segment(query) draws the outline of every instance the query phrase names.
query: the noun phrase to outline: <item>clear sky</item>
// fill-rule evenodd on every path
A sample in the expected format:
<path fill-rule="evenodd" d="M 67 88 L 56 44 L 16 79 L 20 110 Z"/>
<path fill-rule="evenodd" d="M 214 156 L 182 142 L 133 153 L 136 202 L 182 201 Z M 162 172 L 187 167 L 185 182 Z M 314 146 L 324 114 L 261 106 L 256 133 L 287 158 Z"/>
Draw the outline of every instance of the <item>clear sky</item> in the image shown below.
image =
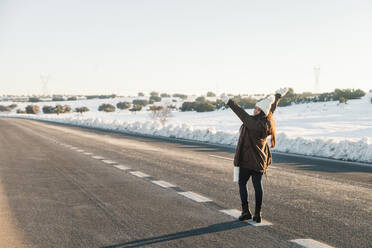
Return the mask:
<path fill-rule="evenodd" d="M 296 92 L 314 91 L 314 65 L 320 65 L 320 91 L 330 91 L 336 88 L 353 88 L 372 89 L 372 0 L 246 0 L 242 1 L 196 0 L 80 0 L 31 0 L 0 0 L 0 94 L 40 94 L 44 89 L 39 75 L 50 75 L 48 93 L 83 94 L 108 94 L 113 93 L 127 95 L 141 91 L 145 92 L 156 91 L 172 93 L 178 92 L 199 94 L 207 91 L 237 93 L 269 93 L 282 86 L 293 87 Z"/>

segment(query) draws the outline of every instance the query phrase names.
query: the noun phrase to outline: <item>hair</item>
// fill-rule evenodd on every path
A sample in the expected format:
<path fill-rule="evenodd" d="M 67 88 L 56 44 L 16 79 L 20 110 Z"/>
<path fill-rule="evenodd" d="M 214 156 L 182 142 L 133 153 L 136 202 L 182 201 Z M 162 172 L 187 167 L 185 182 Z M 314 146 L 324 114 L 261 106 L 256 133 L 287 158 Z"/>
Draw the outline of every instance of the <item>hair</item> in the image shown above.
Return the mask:
<path fill-rule="evenodd" d="M 273 114 L 270 110 L 270 112 L 267 117 L 269 124 L 269 132 L 271 135 L 271 147 L 274 148 L 276 144 L 276 126 L 273 118 Z"/>

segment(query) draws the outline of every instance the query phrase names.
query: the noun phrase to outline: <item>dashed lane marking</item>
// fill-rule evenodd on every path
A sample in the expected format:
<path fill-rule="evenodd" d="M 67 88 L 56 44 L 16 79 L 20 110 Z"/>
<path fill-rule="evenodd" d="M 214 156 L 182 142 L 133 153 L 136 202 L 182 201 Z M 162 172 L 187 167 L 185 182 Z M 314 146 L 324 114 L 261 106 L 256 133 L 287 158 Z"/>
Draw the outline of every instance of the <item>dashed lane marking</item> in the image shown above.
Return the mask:
<path fill-rule="evenodd" d="M 121 170 L 128 170 L 131 168 L 123 165 L 115 165 L 113 166 Z"/>
<path fill-rule="evenodd" d="M 103 160 L 106 158 L 99 156 L 92 156 L 92 158 L 99 160 Z"/>
<path fill-rule="evenodd" d="M 87 152 L 85 152 L 84 155 L 93 155 L 93 153 Z"/>
<path fill-rule="evenodd" d="M 238 219 L 241 213 L 239 210 L 235 209 L 227 209 L 225 210 L 221 210 L 219 211 L 225 214 L 233 217 L 237 219 Z M 262 220 L 261 223 L 257 223 L 251 220 L 245 222 L 248 224 L 254 226 L 266 226 L 273 225 L 272 223 L 265 220 Z"/>
<path fill-rule="evenodd" d="M 178 194 L 182 195 L 194 201 L 199 202 L 211 202 L 212 200 L 196 193 L 189 191 L 187 192 L 178 192 Z"/>
<path fill-rule="evenodd" d="M 133 175 L 141 178 L 150 177 L 150 176 L 146 174 L 139 171 L 131 171 L 133 172 L 129 172 Z"/>
<path fill-rule="evenodd" d="M 156 180 L 151 182 L 153 183 L 164 188 L 169 188 L 176 187 L 176 186 L 172 184 L 165 181 L 160 180 Z"/>
<path fill-rule="evenodd" d="M 75 151 L 82 153 L 85 152 L 84 150 L 80 149 L 78 150 Z"/>
<path fill-rule="evenodd" d="M 103 162 L 110 165 L 117 164 L 119 164 L 117 162 L 110 160 L 102 160 L 102 162 Z"/>
<path fill-rule="evenodd" d="M 312 239 L 297 239 L 293 240 L 290 240 L 290 242 L 296 243 L 302 247 L 307 248 L 335 248 L 333 247 L 328 245 Z"/>

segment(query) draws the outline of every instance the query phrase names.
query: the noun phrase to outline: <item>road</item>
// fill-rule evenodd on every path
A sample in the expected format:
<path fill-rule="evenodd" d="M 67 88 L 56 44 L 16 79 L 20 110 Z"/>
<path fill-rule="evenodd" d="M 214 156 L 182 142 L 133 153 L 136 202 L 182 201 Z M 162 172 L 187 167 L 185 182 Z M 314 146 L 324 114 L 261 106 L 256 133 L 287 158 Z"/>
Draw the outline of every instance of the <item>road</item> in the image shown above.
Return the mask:
<path fill-rule="evenodd" d="M 232 181 L 232 159 L 234 150 L 189 142 L 167 141 L 44 123 L 30 120 L 0 118 L 0 247 L 199 247 L 302 247 L 372 247 L 372 167 L 335 161 L 298 157 L 282 154 L 274 154 L 274 162 L 264 179 L 263 224 L 255 225 L 250 222 L 238 222 L 235 217 L 240 206 L 237 184 Z M 249 183 L 250 209 L 254 210 L 254 194 Z"/>

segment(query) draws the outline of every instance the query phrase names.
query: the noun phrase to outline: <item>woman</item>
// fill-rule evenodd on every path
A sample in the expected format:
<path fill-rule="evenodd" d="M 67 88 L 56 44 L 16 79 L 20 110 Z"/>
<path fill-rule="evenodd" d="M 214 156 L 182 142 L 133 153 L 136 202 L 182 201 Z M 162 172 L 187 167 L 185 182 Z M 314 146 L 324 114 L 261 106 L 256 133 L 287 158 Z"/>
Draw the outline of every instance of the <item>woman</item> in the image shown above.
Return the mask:
<path fill-rule="evenodd" d="M 255 208 L 255 213 L 252 219 L 258 223 L 261 223 L 261 210 L 263 197 L 262 180 L 262 176 L 266 171 L 272 160 L 270 149 L 267 143 L 267 137 L 271 135 L 271 147 L 275 147 L 276 137 L 276 130 L 275 123 L 273 119 L 273 114 L 282 96 L 286 94 L 288 90 L 287 88 L 282 88 L 276 91 L 275 97 L 271 95 L 269 97 L 257 102 L 253 116 L 249 115 L 246 111 L 226 96 L 222 96 L 225 102 L 241 120 L 243 123 L 240 129 L 240 134 L 237 145 L 234 160 L 234 166 L 239 167 L 239 189 L 242 207 L 242 213 L 239 219 L 241 221 L 248 220 L 252 218 L 248 205 L 248 201 L 247 182 L 251 176 L 254 187 L 256 203 Z"/>

